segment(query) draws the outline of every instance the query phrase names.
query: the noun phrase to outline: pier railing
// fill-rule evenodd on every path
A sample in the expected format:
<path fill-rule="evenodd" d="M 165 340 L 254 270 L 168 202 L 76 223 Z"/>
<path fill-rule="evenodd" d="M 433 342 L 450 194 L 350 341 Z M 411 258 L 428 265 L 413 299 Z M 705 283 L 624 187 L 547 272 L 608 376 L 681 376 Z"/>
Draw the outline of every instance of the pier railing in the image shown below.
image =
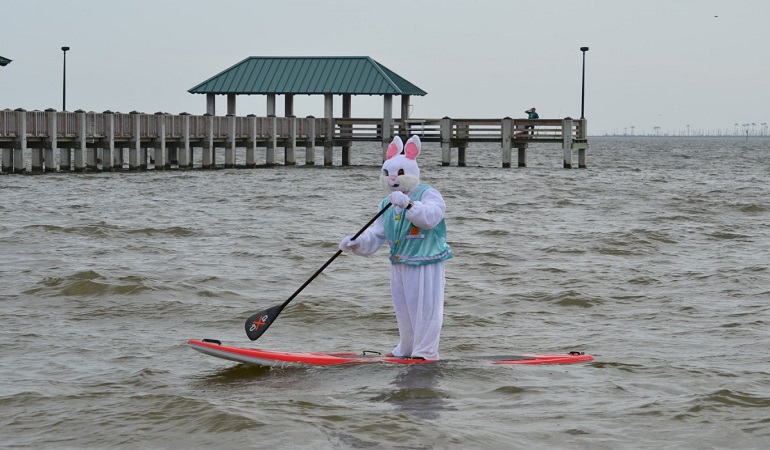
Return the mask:
<path fill-rule="evenodd" d="M 342 147 L 343 165 L 348 164 L 351 145 L 355 142 L 379 142 L 384 151 L 393 136 L 418 134 L 424 142 L 436 142 L 442 145 L 442 164 L 451 165 L 451 149 L 458 148 L 458 165 L 465 165 L 465 153 L 469 143 L 500 143 L 503 154 L 502 167 L 511 167 L 511 148 L 517 148 L 519 153 L 518 167 L 526 167 L 526 152 L 529 142 L 561 143 L 565 150 L 564 167 L 572 167 L 571 149 L 579 150 L 579 167 L 585 167 L 585 151 L 587 147 L 586 119 L 558 119 L 424 119 L 338 118 L 233 116 L 149 114 L 77 111 L 73 112 L 8 110 L 0 110 L 0 144 L 3 172 L 24 173 L 27 167 L 27 156 L 31 159 L 31 172 L 81 170 L 122 170 L 124 166 L 123 151 L 129 149 L 128 170 L 147 169 L 148 149 L 155 149 L 154 169 L 171 168 L 172 162 L 179 168 L 192 168 L 193 149 L 202 149 L 202 168 L 214 168 L 215 150 L 225 148 L 225 167 L 235 167 L 235 148 L 246 148 L 245 166 L 255 166 L 258 149 L 264 149 L 265 165 L 275 164 L 275 149 L 281 146 L 286 150 L 284 164 L 294 164 L 294 152 L 299 145 L 306 148 L 306 164 L 314 164 L 313 148 L 324 146 L 324 165 L 331 165 L 334 147 Z"/>

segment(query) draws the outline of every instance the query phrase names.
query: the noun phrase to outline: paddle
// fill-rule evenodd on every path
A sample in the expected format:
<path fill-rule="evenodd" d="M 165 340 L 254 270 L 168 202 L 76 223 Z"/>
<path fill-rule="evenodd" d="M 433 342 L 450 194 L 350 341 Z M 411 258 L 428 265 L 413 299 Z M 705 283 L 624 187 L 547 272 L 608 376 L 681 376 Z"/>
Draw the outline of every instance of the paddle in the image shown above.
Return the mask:
<path fill-rule="evenodd" d="M 250 340 L 254 341 L 260 337 L 270 326 L 285 307 L 331 263 L 343 252 L 339 250 L 319 269 L 283 303 L 259 312 L 249 317 L 245 323 L 245 331 Z M 384 207 L 365 225 L 353 236 L 352 240 L 356 239 L 382 215 L 392 204 L 389 203 Z"/>

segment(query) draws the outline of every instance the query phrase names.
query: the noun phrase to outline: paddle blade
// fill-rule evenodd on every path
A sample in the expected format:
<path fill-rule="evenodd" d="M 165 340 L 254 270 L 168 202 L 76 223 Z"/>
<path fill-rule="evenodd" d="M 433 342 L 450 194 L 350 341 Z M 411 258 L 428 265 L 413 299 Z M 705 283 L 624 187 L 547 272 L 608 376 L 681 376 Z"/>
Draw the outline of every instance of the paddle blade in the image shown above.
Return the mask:
<path fill-rule="evenodd" d="M 271 308 L 259 312 L 249 317 L 245 323 L 245 331 L 250 340 L 254 341 L 260 337 L 269 327 L 281 312 L 284 305 L 278 305 Z"/>

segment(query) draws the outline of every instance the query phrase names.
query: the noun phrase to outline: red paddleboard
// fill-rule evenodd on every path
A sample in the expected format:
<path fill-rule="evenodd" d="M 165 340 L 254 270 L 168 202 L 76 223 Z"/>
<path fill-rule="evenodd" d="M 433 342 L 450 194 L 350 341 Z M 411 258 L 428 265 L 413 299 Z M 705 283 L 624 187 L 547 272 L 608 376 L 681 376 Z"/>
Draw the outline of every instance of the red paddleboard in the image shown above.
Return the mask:
<path fill-rule="evenodd" d="M 202 340 L 189 340 L 188 345 L 195 350 L 211 356 L 239 362 L 263 366 L 314 365 L 337 365 L 371 363 L 418 364 L 438 362 L 434 360 L 410 359 L 382 356 L 378 354 L 362 354 L 351 352 L 284 352 L 222 345 L 220 341 L 209 339 Z M 582 352 L 571 352 L 564 354 L 528 354 L 505 356 L 474 357 L 469 359 L 484 361 L 492 364 L 507 365 L 568 364 L 594 361 L 593 357 Z"/>

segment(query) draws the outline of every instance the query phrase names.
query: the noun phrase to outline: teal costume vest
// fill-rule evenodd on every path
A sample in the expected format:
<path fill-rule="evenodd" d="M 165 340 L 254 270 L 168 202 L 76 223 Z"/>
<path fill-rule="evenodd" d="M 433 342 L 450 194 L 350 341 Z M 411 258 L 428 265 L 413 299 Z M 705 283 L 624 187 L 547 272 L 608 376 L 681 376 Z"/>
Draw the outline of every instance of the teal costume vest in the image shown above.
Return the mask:
<path fill-rule="evenodd" d="M 409 265 L 422 265 L 435 263 L 449 259 L 453 257 L 450 247 L 446 242 L 446 225 L 443 219 L 433 229 L 421 229 L 413 225 L 406 217 L 406 209 L 397 214 L 394 208 L 389 208 L 383 215 L 383 223 L 387 242 L 390 246 L 390 259 L 392 263 L 401 263 Z M 424 192 L 431 187 L 421 183 L 409 199 L 413 201 L 420 201 Z M 390 201 L 387 196 L 380 204 L 380 210 Z"/>

